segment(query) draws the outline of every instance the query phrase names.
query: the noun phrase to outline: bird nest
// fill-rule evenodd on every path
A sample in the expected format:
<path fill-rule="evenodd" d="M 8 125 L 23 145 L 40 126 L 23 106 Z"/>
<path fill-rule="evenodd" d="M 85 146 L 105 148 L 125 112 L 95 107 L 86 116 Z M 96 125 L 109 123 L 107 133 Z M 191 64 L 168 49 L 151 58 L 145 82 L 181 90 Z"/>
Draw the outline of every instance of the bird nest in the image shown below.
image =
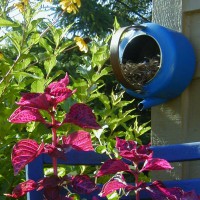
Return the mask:
<path fill-rule="evenodd" d="M 147 83 L 155 76 L 158 71 L 160 67 L 160 59 L 156 58 L 152 58 L 150 59 L 145 59 L 145 61 L 138 63 L 134 63 L 130 61 L 125 62 L 127 63 L 122 63 L 121 66 L 122 72 L 124 77 L 132 86 L 135 91 L 140 92 L 141 92 L 143 86 Z"/>

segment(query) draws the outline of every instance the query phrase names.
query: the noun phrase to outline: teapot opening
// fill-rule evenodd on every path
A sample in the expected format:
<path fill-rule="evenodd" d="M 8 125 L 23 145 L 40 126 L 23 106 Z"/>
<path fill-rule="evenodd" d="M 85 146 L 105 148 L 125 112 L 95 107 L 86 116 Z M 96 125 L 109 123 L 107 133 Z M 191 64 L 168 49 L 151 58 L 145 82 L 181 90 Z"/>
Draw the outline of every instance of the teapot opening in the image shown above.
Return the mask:
<path fill-rule="evenodd" d="M 138 36 L 133 38 L 127 45 L 125 49 L 122 57 L 121 70 L 124 77 L 133 87 L 133 88 L 136 92 L 140 92 L 143 86 L 144 85 L 148 82 L 152 80 L 155 75 L 156 75 L 160 68 L 161 52 L 159 46 L 156 41 L 152 37 L 145 35 L 140 35 Z"/>

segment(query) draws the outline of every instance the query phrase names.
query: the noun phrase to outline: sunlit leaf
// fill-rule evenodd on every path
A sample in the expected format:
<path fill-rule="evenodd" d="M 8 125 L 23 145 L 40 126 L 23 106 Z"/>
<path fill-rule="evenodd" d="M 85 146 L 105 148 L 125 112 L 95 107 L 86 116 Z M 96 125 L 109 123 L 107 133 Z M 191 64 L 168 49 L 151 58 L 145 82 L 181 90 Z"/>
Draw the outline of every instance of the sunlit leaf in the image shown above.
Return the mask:
<path fill-rule="evenodd" d="M 28 180 L 19 184 L 13 189 L 12 194 L 3 194 L 6 196 L 14 198 L 19 198 L 23 196 L 28 192 L 33 190 L 36 189 L 37 185 L 35 181 L 31 180 Z"/>
<path fill-rule="evenodd" d="M 88 151 L 92 151 L 94 150 L 92 144 L 91 138 L 89 133 L 85 131 L 80 130 L 78 131 L 70 134 L 66 137 L 67 136 L 63 136 L 63 144 L 72 146 L 73 148 L 77 150 Z"/>
<path fill-rule="evenodd" d="M 24 106 L 22 107 L 20 107 L 13 112 L 9 119 L 9 122 L 14 123 L 25 123 L 35 121 L 41 122 L 45 124 L 46 123 L 44 119 L 38 110 L 39 109 Z"/>
<path fill-rule="evenodd" d="M 21 169 L 22 169 L 29 163 L 33 160 L 43 152 L 44 145 L 43 142 L 40 146 L 35 140 L 29 139 L 24 139 L 15 144 L 14 148 L 13 146 L 12 157 L 12 162 L 14 170 L 14 174 L 17 175 Z"/>
<path fill-rule="evenodd" d="M 13 27 L 19 27 L 19 24 L 13 22 L 2 18 L 0 16 L 0 26 L 2 27 L 6 26 Z"/>
<path fill-rule="evenodd" d="M 112 193 L 117 190 L 126 188 L 127 186 L 128 185 L 124 182 L 114 179 L 115 180 L 112 180 L 108 182 L 105 184 L 104 185 L 100 194 L 101 197 L 104 197 Z"/>
<path fill-rule="evenodd" d="M 53 55 L 48 56 L 50 57 L 46 59 L 44 63 L 44 65 L 47 75 L 49 75 L 53 68 L 54 67 L 55 67 L 57 60 L 56 61 L 56 56 L 52 54 Z"/>
<path fill-rule="evenodd" d="M 162 170 L 169 170 L 173 169 L 173 168 L 168 161 L 167 161 L 163 159 L 157 158 L 152 158 L 147 160 L 146 160 L 142 169 L 141 168 L 141 172 L 143 171 L 147 171 Z"/>

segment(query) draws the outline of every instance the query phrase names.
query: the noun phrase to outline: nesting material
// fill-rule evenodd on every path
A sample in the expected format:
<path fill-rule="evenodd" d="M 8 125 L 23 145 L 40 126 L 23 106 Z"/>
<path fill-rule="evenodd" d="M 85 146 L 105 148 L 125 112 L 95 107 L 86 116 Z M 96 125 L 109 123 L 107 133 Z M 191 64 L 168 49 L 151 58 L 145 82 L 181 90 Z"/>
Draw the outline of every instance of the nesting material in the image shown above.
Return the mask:
<path fill-rule="evenodd" d="M 141 92 L 142 87 L 154 77 L 158 71 L 160 67 L 160 59 L 156 58 L 149 58 L 151 59 L 145 58 L 143 62 L 138 63 L 134 63 L 130 61 L 125 62 L 127 63 L 121 64 L 121 68 L 123 75 L 126 79 L 133 87 L 134 90 L 138 92 Z"/>

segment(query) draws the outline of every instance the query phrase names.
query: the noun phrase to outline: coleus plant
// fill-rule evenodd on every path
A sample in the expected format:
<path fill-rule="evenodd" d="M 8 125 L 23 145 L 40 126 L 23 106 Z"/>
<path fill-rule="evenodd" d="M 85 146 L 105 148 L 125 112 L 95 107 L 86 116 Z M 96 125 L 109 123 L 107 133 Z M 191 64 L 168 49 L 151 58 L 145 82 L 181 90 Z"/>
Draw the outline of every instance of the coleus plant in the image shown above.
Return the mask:
<path fill-rule="evenodd" d="M 24 139 L 20 141 L 13 147 L 12 156 L 12 162 L 15 176 L 29 163 L 42 154 L 47 154 L 52 157 L 52 161 L 54 173 L 53 176 L 45 177 L 37 181 L 32 180 L 28 180 L 17 185 L 11 194 L 6 194 L 6 196 L 18 199 L 23 196 L 28 192 L 35 190 L 43 190 L 45 200 L 70 200 L 74 198 L 70 196 L 69 189 L 66 195 L 60 193 L 62 187 L 69 187 L 79 194 L 89 194 L 98 188 L 88 175 L 80 175 L 72 176 L 66 175 L 62 177 L 58 177 L 58 172 L 57 159 L 66 159 L 65 153 L 72 148 L 81 151 L 93 151 L 92 141 L 89 133 L 84 130 L 79 130 L 72 133 L 68 133 L 64 136 L 60 137 L 57 136 L 57 129 L 64 124 L 74 124 L 84 129 L 99 129 L 100 127 L 96 120 L 95 116 L 90 108 L 86 104 L 80 103 L 74 103 L 62 121 L 56 121 L 56 115 L 59 104 L 66 100 L 74 94 L 77 90 L 70 90 L 67 86 L 70 82 L 67 73 L 64 78 L 59 81 L 49 84 L 43 93 L 27 93 L 22 96 L 19 102 L 16 102 L 19 106 L 8 119 L 12 123 L 18 123 L 39 122 L 51 129 L 52 135 L 52 143 L 48 144 L 41 142 L 39 145 L 37 141 L 30 139 Z M 166 199 L 173 200 L 196 200 L 200 199 L 194 192 L 185 192 L 179 188 L 166 188 L 162 182 L 158 181 L 148 184 L 141 178 L 142 172 L 157 170 L 172 170 L 171 166 L 165 159 L 153 158 L 153 152 L 150 148 L 150 145 L 144 145 L 138 146 L 136 142 L 132 141 L 127 141 L 116 137 L 116 147 L 122 159 L 111 159 L 106 161 L 100 168 L 96 176 L 98 177 L 106 175 L 115 174 L 103 187 L 99 196 L 104 197 L 112 193 L 117 190 L 123 190 L 125 194 L 135 190 L 136 200 L 140 200 L 140 191 L 145 190 L 149 192 L 154 200 Z M 128 184 L 123 175 L 125 173 L 132 175 L 135 181 L 135 185 Z M 48 119 L 42 115 L 42 110 L 47 112 L 50 117 Z M 93 197 L 93 200 L 97 200 L 97 197 Z"/>
<path fill-rule="evenodd" d="M 68 113 L 67 113 L 62 121 L 56 121 L 56 115 L 58 108 L 58 104 L 66 100 L 76 92 L 76 90 L 70 90 L 67 86 L 69 83 L 69 78 L 67 73 L 64 78 L 59 81 L 53 82 L 48 85 L 43 93 L 25 93 L 17 103 L 19 106 L 12 114 L 8 120 L 12 123 L 18 123 L 39 122 L 51 129 L 52 135 L 52 144 L 47 144 L 43 143 L 38 144 L 34 139 L 24 139 L 15 144 L 12 151 L 12 163 L 14 170 L 14 175 L 17 175 L 28 163 L 32 162 L 35 158 L 44 153 L 52 157 L 52 162 L 54 174 L 52 176 L 46 177 L 36 182 L 33 180 L 28 180 L 17 185 L 11 194 L 5 194 L 7 197 L 18 198 L 33 190 L 44 190 L 44 199 L 49 200 L 65 200 L 72 199 L 69 193 L 63 196 L 60 193 L 60 189 L 63 187 L 71 186 L 74 191 L 80 193 L 92 193 L 96 188 L 96 186 L 92 180 L 86 175 L 69 176 L 59 177 L 58 172 L 57 159 L 65 159 L 65 153 L 71 148 L 81 151 L 94 151 L 92 144 L 90 134 L 84 130 L 79 130 L 61 137 L 58 137 L 57 133 L 57 129 L 64 124 L 72 123 L 84 129 L 99 129 L 100 125 L 96 122 L 96 118 L 91 109 L 86 104 L 80 103 L 76 103 L 72 105 Z M 47 112 L 49 116 L 48 119 L 42 115 L 42 110 Z"/>
<path fill-rule="evenodd" d="M 118 158 L 108 160 L 102 165 L 96 175 L 98 177 L 106 175 L 113 175 L 111 179 L 106 183 L 104 184 L 100 194 L 101 197 L 105 197 L 111 194 L 116 191 L 120 191 L 123 193 L 120 195 L 128 195 L 131 191 L 135 191 L 135 199 L 138 200 L 140 199 L 140 191 L 145 190 L 150 193 L 153 200 L 199 200 L 200 197 L 196 195 L 193 191 L 189 192 L 185 192 L 180 188 L 177 187 L 173 188 L 166 188 L 164 184 L 160 181 L 155 181 L 152 183 L 148 183 L 142 179 L 143 173 L 156 170 L 169 170 L 173 169 L 169 162 L 163 159 L 157 158 L 153 158 L 153 152 L 150 148 L 150 145 L 144 145 L 138 146 L 136 142 L 132 141 L 127 141 L 123 139 L 116 138 L 116 148 L 122 159 Z M 123 174 L 129 174 L 129 179 L 131 175 L 136 183 L 134 185 L 127 183 Z"/>

